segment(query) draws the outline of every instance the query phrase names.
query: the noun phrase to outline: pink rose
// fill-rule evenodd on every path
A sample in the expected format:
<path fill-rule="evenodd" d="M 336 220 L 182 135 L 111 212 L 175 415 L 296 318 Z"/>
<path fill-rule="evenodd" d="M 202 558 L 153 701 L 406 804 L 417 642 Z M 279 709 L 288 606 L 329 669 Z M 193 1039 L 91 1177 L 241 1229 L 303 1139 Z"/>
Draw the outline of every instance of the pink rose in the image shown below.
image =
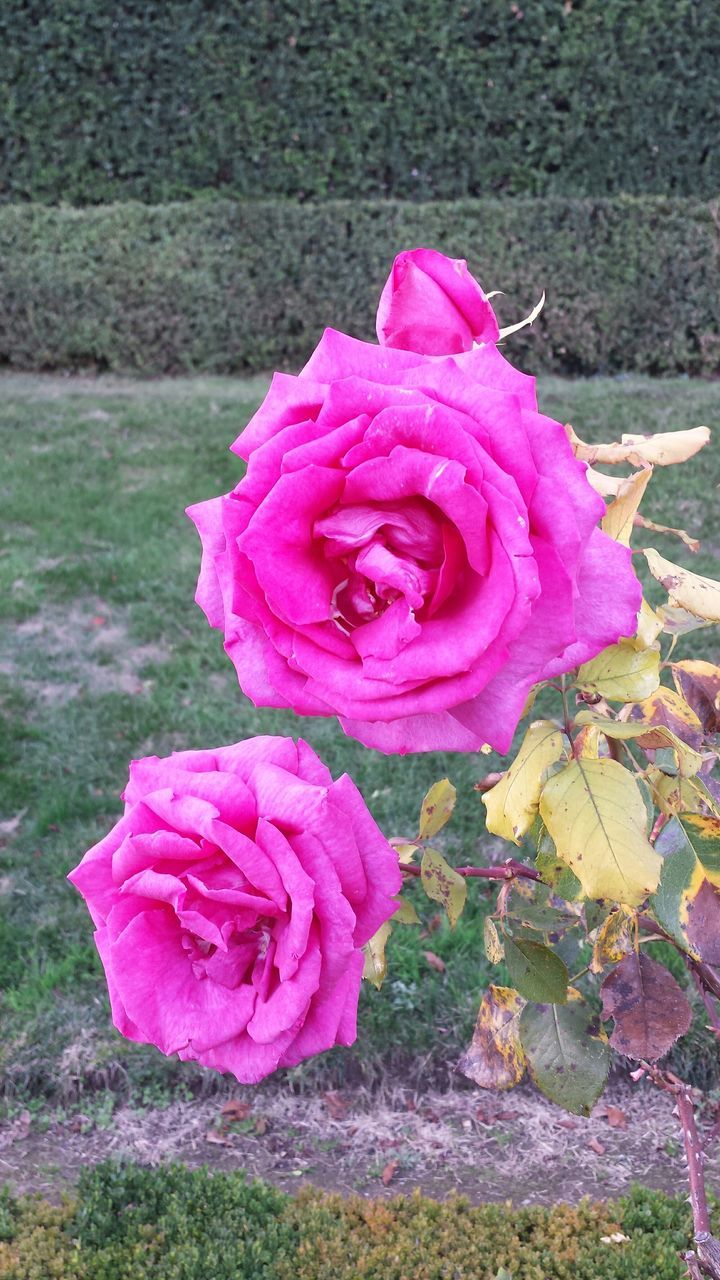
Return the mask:
<path fill-rule="evenodd" d="M 265 401 L 232 449 L 248 460 L 247 473 L 233 492 L 188 509 L 202 539 L 203 555 L 196 597 L 211 625 L 221 629 L 242 688 L 256 705 L 288 707 L 303 715 L 338 715 L 345 731 L 367 745 L 390 753 L 441 749 L 469 751 L 487 744 L 507 752 L 530 687 L 541 679 L 570 669 L 624 635 L 634 634 L 642 594 L 627 550 L 596 528 L 605 505 L 586 480 L 586 466 L 574 458 L 562 425 L 537 413 L 534 380 L 511 367 L 492 344 L 443 360 L 367 344 L 328 329 L 300 377 L 276 375 Z"/>
<path fill-rule="evenodd" d="M 96 927 L 95 940 L 105 969 L 115 1026 L 126 1037 L 234 1075 L 242 1083 L 255 1083 L 279 1067 L 287 1067 L 337 1044 L 351 1044 L 356 1038 L 356 1015 L 363 963 L 361 947 L 394 912 L 401 881 L 397 857 L 374 822 L 353 782 L 345 774 L 336 782 L 306 742 L 276 737 L 257 737 L 232 746 L 142 759 L 131 764 L 123 817 L 105 839 L 91 849 L 69 877 L 85 898 Z"/>
<path fill-rule="evenodd" d="M 383 345 L 430 355 L 453 354 L 470 350 L 475 342 L 496 343 L 499 337 L 497 321 L 492 308 L 480 285 L 470 273 L 465 260 L 453 260 L 434 250 L 419 248 L 401 253 L 396 257 L 379 302 L 376 325 L 379 342 Z"/>

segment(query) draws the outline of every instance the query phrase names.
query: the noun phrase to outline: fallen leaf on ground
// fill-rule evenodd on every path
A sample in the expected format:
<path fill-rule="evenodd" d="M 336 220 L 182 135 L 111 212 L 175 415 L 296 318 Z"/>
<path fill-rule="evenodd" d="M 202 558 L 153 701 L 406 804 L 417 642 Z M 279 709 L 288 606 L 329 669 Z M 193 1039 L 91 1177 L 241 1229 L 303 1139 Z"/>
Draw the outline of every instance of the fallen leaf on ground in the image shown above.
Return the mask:
<path fill-rule="evenodd" d="M 599 1109 L 596 1114 L 607 1120 L 608 1125 L 612 1128 L 625 1130 L 629 1127 L 626 1113 L 620 1107 L 609 1104 Z"/>
<path fill-rule="evenodd" d="M 208 1143 L 218 1145 L 228 1146 L 232 1145 L 231 1140 L 226 1134 L 219 1130 L 212 1129 L 207 1132 L 205 1136 Z"/>
<path fill-rule="evenodd" d="M 339 1120 L 344 1119 L 348 1110 L 348 1102 L 340 1091 L 336 1090 L 330 1090 L 321 1095 L 332 1120 Z"/>
<path fill-rule="evenodd" d="M 263 1136 L 267 1131 L 269 1122 L 266 1116 L 258 1116 L 254 1125 L 254 1131 L 257 1136 Z"/>
<path fill-rule="evenodd" d="M 251 1104 L 235 1099 L 230 1099 L 224 1105 L 221 1110 L 221 1114 L 224 1120 L 229 1123 L 242 1121 L 247 1118 L 251 1111 Z"/>
<path fill-rule="evenodd" d="M 440 973 L 445 972 L 446 966 L 444 961 L 434 953 L 430 951 L 424 951 L 422 954 L 430 967 Z"/>
<path fill-rule="evenodd" d="M 596 1137 L 592 1136 L 589 1140 L 587 1145 L 593 1152 L 599 1156 L 604 1155 L 606 1148 Z"/>
<path fill-rule="evenodd" d="M 382 1172 L 381 1178 L 383 1185 L 387 1186 L 391 1182 L 397 1171 L 399 1162 L 396 1159 L 386 1164 Z"/>
<path fill-rule="evenodd" d="M 4 820 L 0 822 L 0 836 L 9 836 L 13 834 L 19 826 L 22 819 L 27 812 L 27 807 L 25 807 L 9 819 Z"/>

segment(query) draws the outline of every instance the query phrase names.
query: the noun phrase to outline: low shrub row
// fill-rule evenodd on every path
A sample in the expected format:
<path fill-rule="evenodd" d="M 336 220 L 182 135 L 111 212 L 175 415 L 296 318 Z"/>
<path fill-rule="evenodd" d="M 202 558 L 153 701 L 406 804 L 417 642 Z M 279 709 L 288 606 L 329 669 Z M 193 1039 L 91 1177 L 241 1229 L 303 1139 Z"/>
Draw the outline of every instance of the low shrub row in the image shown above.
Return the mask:
<path fill-rule="evenodd" d="M 342 201 L 300 205 L 279 200 L 243 203 L 220 199 L 153 206 L 131 203 L 83 209 L 14 204 L 0 209 L 0 362 L 21 369 L 95 369 L 151 375 L 182 372 L 231 373 L 297 366 L 306 357 L 326 324 L 372 338 L 376 298 L 396 251 L 423 243 L 466 258 L 486 288 L 505 291 L 496 303 L 504 324 L 522 317 L 546 288 L 548 303 L 538 325 L 511 338 L 511 358 L 527 367 L 569 373 L 635 371 L 710 375 L 720 371 L 720 296 L 716 287 L 719 237 L 717 208 L 701 201 L 621 197 L 601 200 L 472 200 L 425 204 Z"/>
<path fill-rule="evenodd" d="M 639 1187 L 615 1204 L 517 1208 L 507 1204 L 472 1206 L 458 1198 L 439 1203 L 416 1194 L 390 1200 L 339 1197 L 308 1189 L 294 1199 L 264 1184 L 246 1182 L 241 1174 L 210 1174 L 175 1166 L 152 1170 L 109 1163 L 82 1174 L 76 1200 L 58 1208 L 41 1201 L 0 1198 L 0 1280 L 171 1280 L 368 1280 L 494 1280 L 503 1266 L 515 1280 L 677 1280 L 683 1271 L 677 1252 L 689 1248 L 690 1222 L 687 1204 Z"/>

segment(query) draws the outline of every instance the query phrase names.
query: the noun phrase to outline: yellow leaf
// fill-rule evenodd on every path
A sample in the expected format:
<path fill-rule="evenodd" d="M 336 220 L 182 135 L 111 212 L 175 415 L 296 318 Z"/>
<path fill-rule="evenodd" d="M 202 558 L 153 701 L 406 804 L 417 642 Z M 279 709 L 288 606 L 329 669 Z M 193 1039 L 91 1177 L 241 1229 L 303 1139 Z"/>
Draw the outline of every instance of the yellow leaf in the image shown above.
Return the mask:
<path fill-rule="evenodd" d="M 547 769 L 564 754 L 564 736 L 554 723 L 542 719 L 529 727 L 516 758 L 501 780 L 481 797 L 487 809 L 486 824 L 489 831 L 517 844 L 532 825 L 537 814 L 541 788 Z"/>
<path fill-rule="evenodd" d="M 491 964 L 498 964 L 504 958 L 504 948 L 498 930 L 492 918 L 488 916 L 484 922 L 484 947 L 487 958 Z"/>
<path fill-rule="evenodd" d="M 698 772 L 703 762 L 702 756 L 686 743 L 665 724 L 645 720 L 643 713 L 629 722 L 624 718 L 628 710 L 634 711 L 653 703 L 653 699 L 649 699 L 644 703 L 622 708 L 622 720 L 612 720 L 601 717 L 588 710 L 580 710 L 576 716 L 574 723 L 584 731 L 593 726 L 607 738 L 623 741 L 637 740 L 639 746 L 647 750 L 655 750 L 665 747 L 671 747 L 676 753 L 682 775 L 688 777 Z M 664 689 L 660 692 L 672 692 Z"/>
<path fill-rule="evenodd" d="M 594 943 L 592 960 L 590 966 L 592 973 L 600 973 L 605 966 L 618 962 L 634 949 L 637 930 L 636 925 L 637 913 L 621 905 L 609 914 L 597 931 Z"/>
<path fill-rule="evenodd" d="M 624 706 L 620 713 L 620 722 L 647 727 L 636 737 L 643 749 L 656 750 L 668 745 L 676 751 L 680 773 L 686 777 L 696 774 L 704 761 L 698 750 L 703 744 L 703 728 L 697 715 L 682 697 L 672 689 L 660 687 L 653 695 L 639 703 Z"/>
<path fill-rule="evenodd" d="M 643 550 L 651 573 L 668 591 L 670 607 L 683 609 L 697 617 L 710 622 L 720 622 L 720 582 L 693 573 L 665 559 L 653 548 Z"/>
<path fill-rule="evenodd" d="M 420 839 L 427 839 L 437 834 L 447 822 L 452 814 L 456 799 L 456 788 L 445 778 L 434 784 L 427 793 L 422 803 L 419 833 Z"/>
<path fill-rule="evenodd" d="M 387 961 L 385 951 L 386 945 L 392 931 L 392 926 L 387 920 L 363 947 L 364 958 L 363 979 L 370 981 L 379 991 L 387 974 Z"/>
<path fill-rule="evenodd" d="M 586 474 L 586 478 L 591 486 L 604 498 L 616 498 L 625 483 L 625 478 L 617 476 L 610 476 L 602 472 L 597 471 L 592 467 L 588 466 Z"/>
<path fill-rule="evenodd" d="M 508 1089 L 517 1084 L 523 1076 L 525 1068 L 525 1055 L 519 1039 L 519 1017 L 526 1003 L 515 989 L 491 985 L 483 997 L 478 1014 L 471 1044 L 458 1063 L 458 1070 L 481 1087 L 492 1089 Z"/>
<path fill-rule="evenodd" d="M 560 857 L 569 864 L 590 898 L 615 901 L 631 906 L 640 904 L 657 887 L 662 861 L 646 837 L 646 808 L 634 777 L 613 759 L 575 760 L 547 781 L 541 794 L 540 813 Z"/>
<path fill-rule="evenodd" d="M 621 443 L 589 445 L 580 440 L 571 426 L 566 426 L 566 431 L 576 457 L 593 464 L 597 462 L 612 465 L 626 462 L 638 467 L 649 464 L 663 466 L 679 463 L 689 459 L 708 443 L 710 436 L 709 428 L 703 426 L 669 433 L 659 433 L 649 436 L 625 434 L 621 437 Z"/>
<path fill-rule="evenodd" d="M 651 765 L 646 772 L 647 781 L 652 791 L 655 802 L 660 810 L 668 816 L 674 816 L 686 812 L 700 812 L 701 799 L 696 790 L 692 780 L 676 776 L 669 776 Z"/>
<path fill-rule="evenodd" d="M 648 467 L 625 479 L 619 489 L 617 497 L 608 507 L 602 522 L 602 529 L 608 536 L 629 547 L 635 516 L 652 473 L 652 468 Z"/>
<path fill-rule="evenodd" d="M 655 612 L 644 598 L 638 618 L 638 629 L 633 641 L 635 648 L 650 648 L 654 643 L 663 629 L 663 621 Z"/>
<path fill-rule="evenodd" d="M 451 928 L 454 928 L 465 906 L 467 887 L 465 879 L 454 870 L 437 850 L 426 848 L 423 854 L 421 865 L 421 883 L 428 897 L 432 900 L 441 904 L 445 909 Z"/>
<path fill-rule="evenodd" d="M 394 840 L 389 841 L 397 853 L 399 861 L 401 865 L 407 865 L 413 862 L 415 854 L 421 846 L 413 842 L 399 842 Z"/>
<path fill-rule="evenodd" d="M 398 909 L 392 917 L 392 924 L 398 924 L 413 925 L 420 924 L 420 919 L 414 906 L 409 900 L 399 897 L 395 899 L 399 904 Z"/>
<path fill-rule="evenodd" d="M 611 701 L 626 702 L 640 701 L 655 691 L 659 684 L 659 647 L 637 649 L 633 640 L 620 640 L 617 644 L 611 645 L 594 658 L 579 668 L 577 682 L 582 691 L 597 693 Z"/>
<path fill-rule="evenodd" d="M 685 530 L 658 524 L 648 519 L 640 514 L 636 514 L 634 518 L 634 523 L 636 527 L 640 527 L 649 531 L 674 536 L 681 540 L 689 549 L 692 553 L 697 553 L 700 547 L 700 541 L 690 536 Z"/>

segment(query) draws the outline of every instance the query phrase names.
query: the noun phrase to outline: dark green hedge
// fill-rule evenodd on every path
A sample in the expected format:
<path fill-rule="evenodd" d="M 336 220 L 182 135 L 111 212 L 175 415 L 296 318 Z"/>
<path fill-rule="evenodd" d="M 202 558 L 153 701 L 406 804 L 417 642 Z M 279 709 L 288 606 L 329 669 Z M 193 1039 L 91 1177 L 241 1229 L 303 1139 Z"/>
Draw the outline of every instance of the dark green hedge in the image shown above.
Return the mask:
<path fill-rule="evenodd" d="M 296 204 L 288 202 L 236 203 L 219 199 L 153 207 L 132 203 L 81 210 L 14 205 L 0 208 L 0 362 L 24 369 L 91 368 L 152 374 L 186 372 L 248 372 L 299 365 L 328 324 L 363 337 L 373 337 L 375 305 L 394 253 L 424 243 L 467 258 L 486 288 L 506 291 L 496 305 L 505 324 L 526 314 L 545 287 L 549 301 L 538 325 L 510 339 L 510 357 L 526 367 L 573 373 L 626 370 L 711 374 L 720 370 L 720 313 L 717 209 L 699 202 L 626 197 L 605 201 L 474 201 L 420 205 L 400 202 Z"/>
<path fill-rule="evenodd" d="M 472 1206 L 458 1197 L 442 1203 L 417 1195 L 389 1200 L 329 1195 L 307 1189 L 294 1199 L 259 1182 L 247 1183 L 240 1174 L 213 1175 L 179 1166 L 153 1169 L 108 1164 L 81 1174 L 77 1201 L 57 1208 L 40 1201 L 16 1201 L 0 1192 L 0 1280 L 193 1280 L 425 1280 L 495 1280 L 502 1267 L 516 1280 L 676 1280 L 684 1268 L 677 1254 L 690 1245 L 690 1213 L 684 1200 L 637 1188 L 615 1204 L 518 1208 L 507 1204 Z M 607 1239 L 619 1230 L 625 1238 L 618 1244 Z"/>
<path fill-rule="evenodd" d="M 5 0 L 0 7 L 0 199 L 85 204 L 135 198 L 152 204 L 212 191 L 250 198 L 264 196 L 441 199 L 492 194 L 594 196 L 625 192 L 710 197 L 720 191 L 720 96 L 717 91 L 720 8 L 713 0 L 235 0 Z"/>

